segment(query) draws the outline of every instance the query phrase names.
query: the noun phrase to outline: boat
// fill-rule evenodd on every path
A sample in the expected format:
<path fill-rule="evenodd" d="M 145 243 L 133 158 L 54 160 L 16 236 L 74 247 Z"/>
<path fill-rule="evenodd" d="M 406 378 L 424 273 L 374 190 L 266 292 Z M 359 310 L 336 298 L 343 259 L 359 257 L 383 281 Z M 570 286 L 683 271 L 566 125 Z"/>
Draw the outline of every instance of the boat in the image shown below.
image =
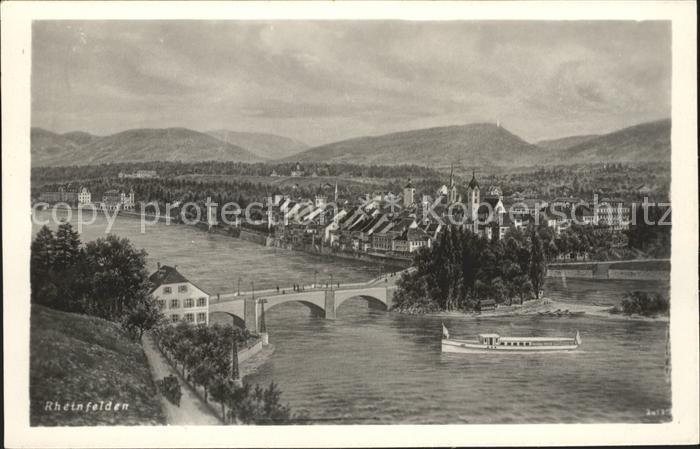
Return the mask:
<path fill-rule="evenodd" d="M 477 340 L 469 340 L 451 339 L 448 330 L 443 323 L 443 331 L 441 348 L 442 352 L 457 353 L 484 353 L 505 352 L 509 353 L 516 352 L 530 353 L 549 352 L 562 352 L 575 350 L 581 345 L 581 340 L 578 330 L 573 338 L 563 337 L 503 337 L 495 333 L 488 333 L 478 334 Z"/>

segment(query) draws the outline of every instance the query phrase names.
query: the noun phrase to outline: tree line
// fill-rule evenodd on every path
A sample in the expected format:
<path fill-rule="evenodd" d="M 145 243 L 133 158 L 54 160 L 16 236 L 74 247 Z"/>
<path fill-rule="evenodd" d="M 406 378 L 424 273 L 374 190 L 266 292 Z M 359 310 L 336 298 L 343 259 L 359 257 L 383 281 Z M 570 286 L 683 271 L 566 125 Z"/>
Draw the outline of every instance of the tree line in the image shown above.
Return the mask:
<path fill-rule="evenodd" d="M 111 235 L 83 244 L 78 233 L 68 221 L 59 225 L 55 234 L 46 226 L 42 227 L 35 237 L 31 246 L 30 266 L 31 302 L 67 312 L 87 314 L 120 323 L 125 330 L 136 339 L 140 339 L 144 332 L 157 324 L 161 317 L 160 311 L 150 295 L 150 284 L 145 266 L 146 251 L 135 249 L 127 239 Z"/>
<path fill-rule="evenodd" d="M 268 176 L 274 171 L 281 176 L 289 176 L 296 166 L 296 162 L 282 162 L 254 163 L 214 161 L 192 162 L 168 161 L 113 163 L 96 165 L 36 167 L 32 167 L 32 180 L 36 181 L 47 182 L 63 181 L 71 179 L 92 179 L 104 177 L 115 178 L 121 173 L 130 174 L 138 170 L 155 170 L 160 177 L 172 177 L 201 174 L 217 175 Z M 399 165 L 395 166 L 367 165 L 346 163 L 302 162 L 302 168 L 307 176 L 315 172 L 318 176 L 380 178 L 431 177 L 443 176 L 437 171 L 428 167 L 416 165 Z"/>
<path fill-rule="evenodd" d="M 176 367 L 181 369 L 183 377 L 204 388 L 204 399 L 207 403 L 210 398 L 219 404 L 226 424 L 289 424 L 301 419 L 301 415 L 293 415 L 289 407 L 281 403 L 281 392 L 273 382 L 266 388 L 246 384 L 237 387 L 232 380 L 237 377 L 237 360 L 232 359 L 239 345 L 245 344 L 253 337 L 246 331 L 237 330 L 230 325 L 191 326 L 181 322 L 175 326 L 160 327 L 154 334 L 158 347 Z"/>
<path fill-rule="evenodd" d="M 427 312 L 478 309 L 482 300 L 491 299 L 501 303 L 522 302 L 529 299 L 539 297 L 545 281 L 547 258 L 542 240 L 537 232 L 532 231 L 528 235 L 518 230 L 512 230 L 504 240 L 491 240 L 480 237 L 470 231 L 457 227 L 452 227 L 440 234 L 431 248 L 424 248 L 417 253 L 413 265 L 416 270 L 404 273 L 397 283 L 398 288 L 394 297 L 396 310 L 420 313 Z"/>

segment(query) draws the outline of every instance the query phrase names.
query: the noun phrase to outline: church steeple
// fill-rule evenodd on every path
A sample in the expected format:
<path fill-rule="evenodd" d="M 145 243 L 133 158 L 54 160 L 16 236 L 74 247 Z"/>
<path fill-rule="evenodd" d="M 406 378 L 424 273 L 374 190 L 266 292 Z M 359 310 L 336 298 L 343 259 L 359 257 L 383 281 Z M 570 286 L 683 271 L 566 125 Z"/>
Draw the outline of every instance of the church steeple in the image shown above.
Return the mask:
<path fill-rule="evenodd" d="M 473 169 L 472 178 L 468 185 L 467 191 L 468 201 L 467 207 L 468 215 L 472 220 L 475 224 L 478 216 L 478 210 L 480 202 L 480 188 L 475 176 L 475 171 Z M 476 226 L 474 229 L 476 233 Z"/>
<path fill-rule="evenodd" d="M 479 185 L 475 177 L 475 171 L 473 168 L 473 173 L 472 178 L 468 186 L 468 188 L 474 190 L 474 189 L 479 190 Z"/>
<path fill-rule="evenodd" d="M 457 202 L 457 187 L 454 181 L 454 175 L 453 164 L 451 164 L 450 179 L 450 183 L 448 191 L 448 204 L 453 204 Z"/>

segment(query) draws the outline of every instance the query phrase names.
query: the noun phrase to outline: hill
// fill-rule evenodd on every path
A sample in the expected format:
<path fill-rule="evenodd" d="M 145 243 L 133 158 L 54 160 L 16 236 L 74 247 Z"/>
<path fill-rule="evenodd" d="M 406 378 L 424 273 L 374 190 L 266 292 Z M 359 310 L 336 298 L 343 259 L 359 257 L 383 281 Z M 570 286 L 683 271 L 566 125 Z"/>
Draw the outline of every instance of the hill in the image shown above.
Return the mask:
<path fill-rule="evenodd" d="M 49 165 L 55 162 L 61 161 L 77 147 L 79 146 L 75 141 L 60 134 L 49 131 L 39 128 L 32 128 L 30 132 L 32 165 Z"/>
<path fill-rule="evenodd" d="M 540 161 L 544 150 L 527 142 L 495 124 L 478 123 L 469 125 L 440 127 L 401 132 L 372 137 L 360 137 L 315 147 L 296 155 L 285 158 L 289 161 L 312 161 L 345 162 L 384 165 L 412 164 L 434 166 L 448 166 L 452 163 L 461 163 L 471 166 L 514 166 L 531 165 Z"/>
<path fill-rule="evenodd" d="M 309 148 L 308 145 L 290 138 L 273 134 L 260 133 L 240 132 L 225 130 L 212 130 L 205 133 L 220 140 L 243 148 L 263 159 L 281 159 L 296 154 Z"/>
<path fill-rule="evenodd" d="M 543 140 L 536 142 L 536 145 L 540 147 L 548 150 L 559 151 L 564 150 L 573 146 L 586 142 L 600 136 L 598 135 L 579 135 L 575 136 L 570 136 L 562 138 L 555 139 Z"/>
<path fill-rule="evenodd" d="M 34 127 L 31 134 L 32 142 L 32 166 L 61 165 L 80 165 L 116 162 L 168 161 L 181 161 L 188 162 L 209 160 L 254 162 L 262 159 L 238 146 L 224 142 L 206 134 L 183 128 L 151 129 L 134 129 L 102 137 L 92 136 L 86 133 L 68 133 L 69 137 Z"/>
<path fill-rule="evenodd" d="M 30 426 L 130 425 L 157 425 L 165 423 L 157 391 L 141 346 L 131 341 L 116 324 L 94 317 L 56 311 L 45 307 L 33 305 L 31 310 L 30 343 Z M 128 409 L 120 411 L 85 411 L 88 402 L 111 401 L 113 408 L 116 402 L 128 404 Z M 66 403 L 83 404 L 83 411 L 56 411 L 44 409 L 47 401 L 58 402 L 62 406 Z"/>
<path fill-rule="evenodd" d="M 570 147 L 560 152 L 557 156 L 562 163 L 626 162 L 670 162 L 671 152 L 671 119 L 666 119 L 637 125 L 622 129 L 615 132 L 603 135 Z"/>
<path fill-rule="evenodd" d="M 71 131 L 61 135 L 78 145 L 84 145 L 94 141 L 101 137 L 93 135 L 86 132 L 78 131 Z"/>

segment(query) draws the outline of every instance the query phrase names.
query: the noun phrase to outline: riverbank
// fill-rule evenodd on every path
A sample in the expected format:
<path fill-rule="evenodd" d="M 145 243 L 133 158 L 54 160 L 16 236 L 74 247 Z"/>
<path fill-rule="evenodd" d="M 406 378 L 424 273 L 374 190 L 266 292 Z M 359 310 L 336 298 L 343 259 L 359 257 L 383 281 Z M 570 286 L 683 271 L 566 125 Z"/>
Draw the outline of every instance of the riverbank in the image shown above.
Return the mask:
<path fill-rule="evenodd" d="M 239 228 L 214 226 L 210 229 L 203 223 L 189 225 L 175 220 L 175 218 L 171 218 L 168 224 L 187 226 L 207 233 L 220 235 L 256 244 L 262 246 L 310 255 L 324 259 L 337 260 L 347 260 L 364 263 L 383 268 L 385 272 L 403 270 L 410 265 L 412 258 L 408 257 L 394 257 L 387 255 L 371 253 L 335 251 L 328 247 L 322 248 L 308 244 L 298 244 L 284 243 L 276 240 L 271 236 L 246 228 Z M 167 221 L 164 217 L 158 217 L 151 215 L 143 215 L 137 212 L 129 211 L 119 211 L 118 216 L 136 219 L 142 218 L 149 220 L 148 225 L 158 222 L 163 223 Z"/>
<path fill-rule="evenodd" d="M 275 348 L 273 344 L 269 344 L 264 346 L 256 353 L 248 358 L 243 362 L 239 363 L 239 372 L 242 379 L 248 376 L 255 374 L 261 366 L 268 362 L 274 352 Z"/>
<path fill-rule="evenodd" d="M 580 314 L 582 311 L 584 316 L 616 320 L 627 320 L 661 322 L 669 322 L 669 315 L 661 315 L 653 317 L 649 317 L 638 315 L 627 315 L 610 313 L 611 307 L 577 303 L 573 303 L 549 299 L 545 297 L 540 299 L 527 301 L 521 305 L 520 304 L 506 305 L 499 305 L 495 310 L 478 313 L 476 312 L 439 312 L 428 314 L 433 316 L 456 317 L 464 317 L 478 319 L 497 317 L 520 316 L 531 316 L 540 317 L 544 319 L 555 319 L 559 320 L 569 318 L 565 312 Z M 561 316 L 553 316 L 541 315 L 539 313 L 554 312 L 557 311 L 564 312 Z"/>
<path fill-rule="evenodd" d="M 552 278 L 572 278 L 606 280 L 653 280 L 668 281 L 670 277 L 671 264 L 669 259 L 639 259 L 637 260 L 615 261 L 585 262 L 563 263 L 553 263 L 548 265 L 547 277 Z"/>

